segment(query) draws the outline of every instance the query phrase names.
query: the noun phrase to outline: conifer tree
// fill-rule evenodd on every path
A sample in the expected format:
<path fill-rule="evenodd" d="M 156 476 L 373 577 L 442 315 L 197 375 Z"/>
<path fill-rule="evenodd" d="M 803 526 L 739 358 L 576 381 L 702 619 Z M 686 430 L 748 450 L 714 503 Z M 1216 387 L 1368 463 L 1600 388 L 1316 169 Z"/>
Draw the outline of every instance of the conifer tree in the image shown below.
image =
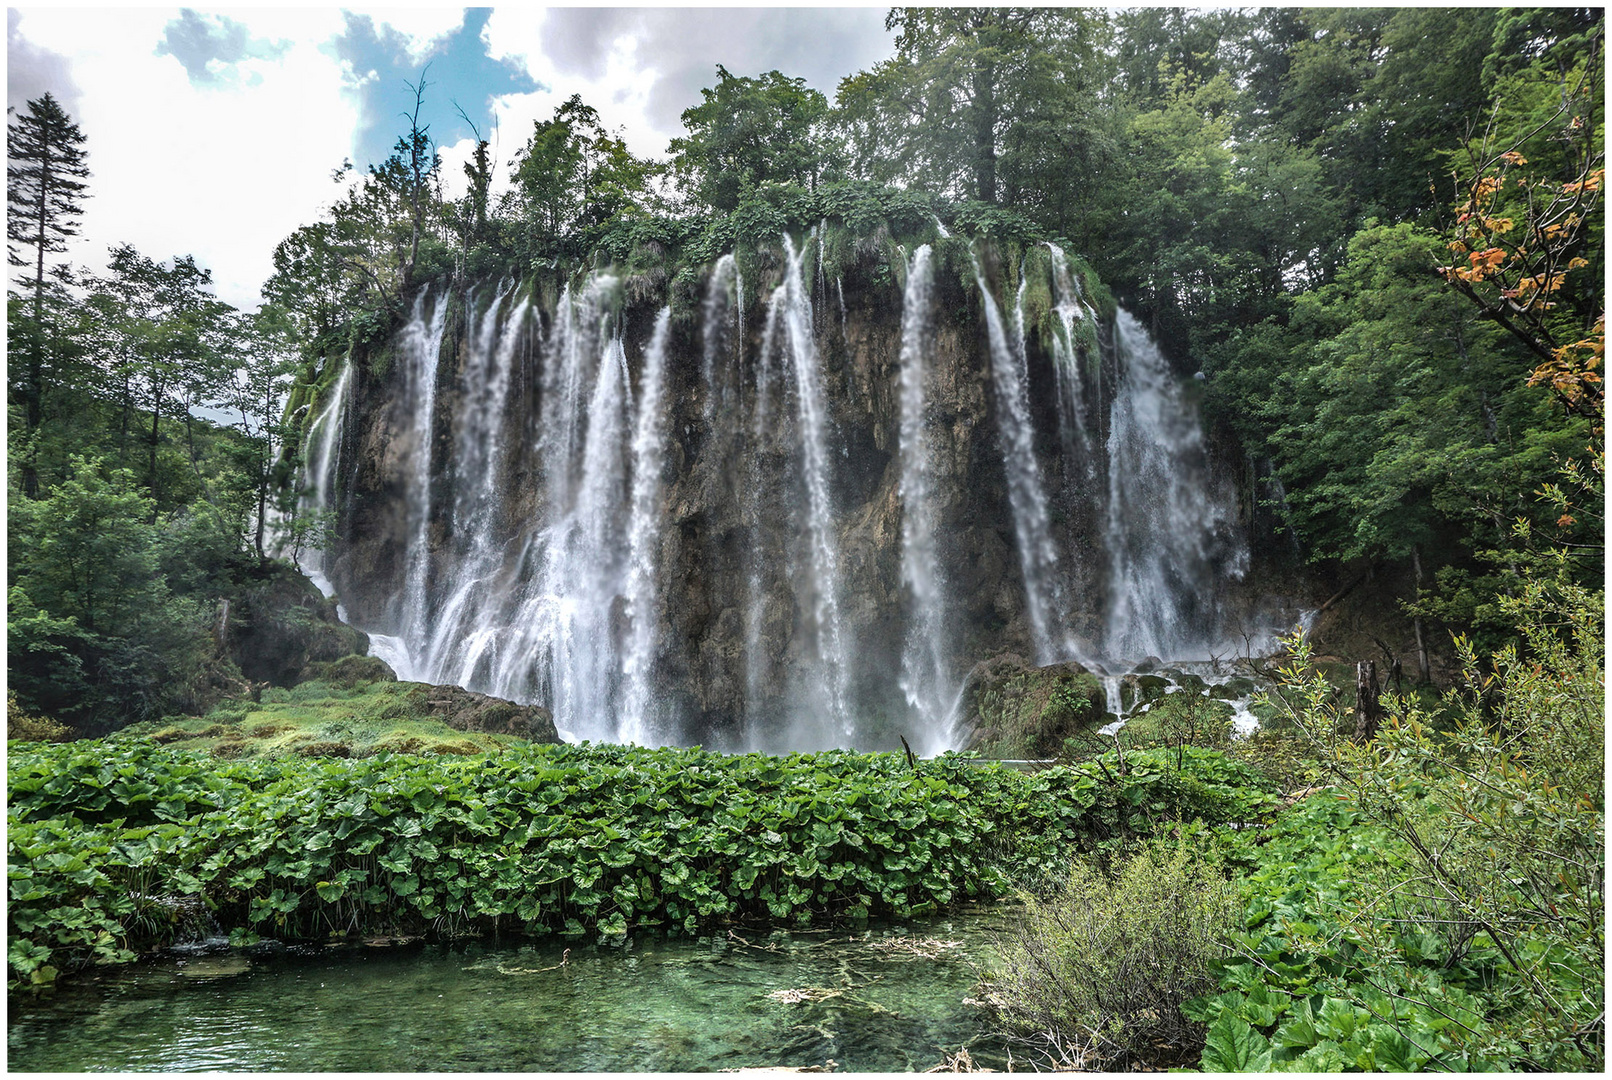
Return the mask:
<path fill-rule="evenodd" d="M 39 480 L 31 441 L 41 422 L 46 364 L 45 304 L 47 288 L 46 256 L 66 249 L 66 239 L 78 233 L 88 172 L 83 134 L 50 93 L 43 96 L 28 103 L 27 112 L 8 123 L 8 255 L 11 266 L 31 267 L 31 317 L 25 328 L 26 363 L 21 387 L 29 449 L 24 460 L 23 475 L 25 494 L 37 497 Z M 31 247 L 31 261 L 20 253 Z"/>

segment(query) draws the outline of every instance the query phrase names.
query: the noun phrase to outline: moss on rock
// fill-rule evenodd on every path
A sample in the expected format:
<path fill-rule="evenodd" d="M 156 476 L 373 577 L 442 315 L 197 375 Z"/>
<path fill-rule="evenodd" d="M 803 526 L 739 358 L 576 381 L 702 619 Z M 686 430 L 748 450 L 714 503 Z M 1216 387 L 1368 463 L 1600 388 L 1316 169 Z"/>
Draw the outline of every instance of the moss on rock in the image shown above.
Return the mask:
<path fill-rule="evenodd" d="M 1052 758 L 1063 748 L 1064 742 L 1101 721 L 1106 697 L 1099 679 L 1078 663 L 1069 662 L 1034 668 L 1017 656 L 1007 655 L 979 664 L 970 672 L 963 691 L 963 714 L 974 732 L 970 747 L 991 758 Z"/>

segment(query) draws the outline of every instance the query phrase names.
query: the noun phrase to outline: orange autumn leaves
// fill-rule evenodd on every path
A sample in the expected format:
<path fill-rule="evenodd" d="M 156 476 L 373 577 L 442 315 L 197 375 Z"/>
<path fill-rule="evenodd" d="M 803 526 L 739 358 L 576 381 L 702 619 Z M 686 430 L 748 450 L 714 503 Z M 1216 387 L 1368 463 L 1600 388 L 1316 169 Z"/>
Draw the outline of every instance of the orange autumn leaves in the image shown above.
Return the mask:
<path fill-rule="evenodd" d="M 1587 244 L 1587 222 L 1600 208 L 1605 168 L 1585 168 L 1573 181 L 1561 183 L 1520 174 L 1528 159 L 1514 150 L 1495 156 L 1467 185 L 1448 247 L 1455 258 L 1438 272 L 1491 316 L 1526 343 L 1542 360 L 1531 374 L 1528 385 L 1549 387 L 1569 410 L 1599 416 L 1602 410 L 1602 379 L 1598 372 L 1604 360 L 1604 313 L 1586 333 L 1582 327 L 1573 336 L 1571 322 L 1557 313 L 1558 297 L 1574 272 L 1591 265 L 1580 253 Z M 1563 336 L 1579 338 L 1562 345 Z"/>

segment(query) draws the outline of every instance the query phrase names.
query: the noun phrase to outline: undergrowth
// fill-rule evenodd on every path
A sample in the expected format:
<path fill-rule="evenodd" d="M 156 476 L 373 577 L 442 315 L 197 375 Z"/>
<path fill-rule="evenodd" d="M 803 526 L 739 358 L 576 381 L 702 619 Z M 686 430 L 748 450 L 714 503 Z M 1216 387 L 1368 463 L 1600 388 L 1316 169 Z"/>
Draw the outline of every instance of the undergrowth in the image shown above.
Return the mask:
<path fill-rule="evenodd" d="M 419 757 L 391 754 L 352 760 L 291 757 L 225 761 L 132 739 L 11 747 L 8 780 L 9 929 L 12 984 L 49 984 L 63 971 L 95 963 L 116 963 L 171 940 L 185 928 L 178 914 L 198 904 L 239 943 L 261 935 L 298 939 L 385 932 L 623 934 L 636 926 L 700 927 L 733 919 L 794 923 L 922 914 L 966 899 L 997 897 L 1062 871 L 1072 851 L 1104 855 L 1185 818 L 1219 822 L 1257 819 L 1275 803 L 1247 769 L 1210 752 L 1130 755 L 1025 775 L 952 755 L 911 765 L 901 756 L 839 752 L 785 757 L 585 745 L 515 748 L 497 757 Z"/>

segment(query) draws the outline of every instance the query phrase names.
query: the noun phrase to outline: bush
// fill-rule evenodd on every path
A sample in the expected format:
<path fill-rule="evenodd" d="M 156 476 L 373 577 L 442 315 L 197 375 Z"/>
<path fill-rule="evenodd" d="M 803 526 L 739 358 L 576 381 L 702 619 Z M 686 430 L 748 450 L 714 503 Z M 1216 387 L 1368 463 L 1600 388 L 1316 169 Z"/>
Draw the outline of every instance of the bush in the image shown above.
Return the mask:
<path fill-rule="evenodd" d="M 26 742 L 65 742 L 74 738 L 71 728 L 52 720 L 27 714 L 18 702 L 14 691 L 8 691 L 8 740 L 18 740 Z"/>
<path fill-rule="evenodd" d="M 1283 671 L 1287 684 L 1277 695 L 1297 728 L 1311 740 L 1340 792 L 1365 820 L 1380 824 L 1407 855 L 1398 879 L 1382 882 L 1383 894 L 1395 897 L 1390 934 L 1382 930 L 1373 911 L 1318 910 L 1348 926 L 1363 948 L 1354 962 L 1360 983 L 1405 959 L 1404 934 L 1419 932 L 1440 968 L 1448 969 L 1478 954 L 1490 958 L 1485 988 L 1497 1034 L 1513 1041 L 1509 1067 L 1555 1070 L 1600 1070 L 1604 1059 L 1604 745 L 1604 596 L 1575 585 L 1565 567 L 1552 579 L 1527 582 L 1516 596 L 1499 601 L 1522 640 L 1498 651 L 1484 671 L 1469 640 L 1456 637 L 1465 675 L 1435 715 L 1413 700 L 1385 697 L 1388 716 L 1374 739 L 1358 744 L 1336 735 L 1350 727 L 1320 677 L 1305 669 L 1311 657 L 1303 641 L 1292 642 L 1294 664 Z M 1412 1007 L 1437 1006 L 1437 992 L 1406 994 Z M 1362 1002 L 1364 991 L 1352 985 L 1346 990 Z"/>
<path fill-rule="evenodd" d="M 783 757 L 592 745 L 521 746 L 474 761 L 437 755 L 464 747 L 398 733 L 371 747 L 431 756 L 253 757 L 243 742 L 220 742 L 211 757 L 165 747 L 138 736 L 12 751 L 7 778 L 14 978 L 27 979 L 43 964 L 64 972 L 114 956 L 99 949 L 103 929 L 123 953 L 171 940 L 125 923 L 134 894 L 199 902 L 228 932 L 322 939 L 337 931 L 426 933 L 442 919 L 475 932 L 578 933 L 615 926 L 676 927 L 691 933 L 738 918 L 786 923 L 922 915 L 960 901 L 994 898 L 1064 871 L 1071 850 L 1131 843 L 1194 811 L 1208 821 L 1247 820 L 1269 796 L 1225 790 L 1252 775 L 1207 750 L 1188 753 L 1182 774 L 1139 753 L 1121 777 L 1117 759 L 1026 774 L 949 755 L 912 766 L 901 755 L 834 752 Z M 332 735 L 323 730 L 297 747 L 317 754 Z"/>
<path fill-rule="evenodd" d="M 1234 892 L 1215 865 L 1202 859 L 1192 847 L 1180 840 L 1148 842 L 1110 878 L 1087 863 L 1076 863 L 1066 883 L 1045 900 L 1030 898 L 1018 933 L 1001 943 L 1003 970 L 995 985 L 994 1003 L 1007 1024 L 1049 1048 L 1058 1063 L 1087 1068 L 1159 1059 L 1191 1060 L 1204 1043 L 1203 1026 L 1184 1018 L 1181 1005 L 1216 985 L 1209 965 L 1225 953 L 1219 941 L 1230 928 L 1236 908 Z"/>

